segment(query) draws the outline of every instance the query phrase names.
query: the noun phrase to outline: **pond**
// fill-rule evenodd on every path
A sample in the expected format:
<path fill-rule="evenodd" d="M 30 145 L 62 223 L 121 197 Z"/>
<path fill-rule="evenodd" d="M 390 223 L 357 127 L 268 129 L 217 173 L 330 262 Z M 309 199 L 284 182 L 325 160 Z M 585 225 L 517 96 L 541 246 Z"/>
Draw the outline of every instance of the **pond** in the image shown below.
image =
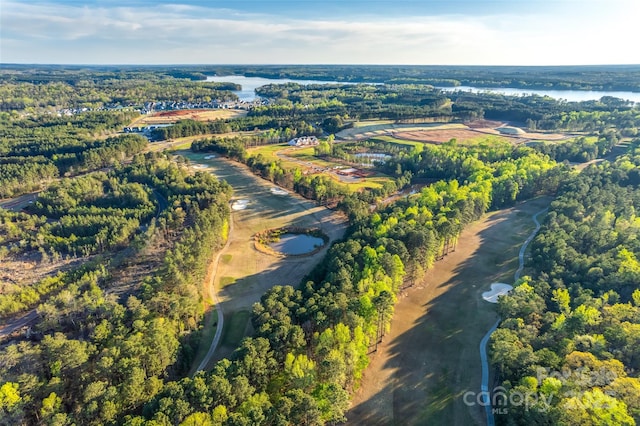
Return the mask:
<path fill-rule="evenodd" d="M 287 233 L 281 235 L 279 241 L 269 244 L 269 247 L 278 252 L 288 255 L 299 255 L 309 253 L 324 245 L 324 240 L 321 238 L 312 236 L 305 234 L 297 234 Z"/>
<path fill-rule="evenodd" d="M 357 153 L 353 156 L 360 162 L 358 164 L 362 166 L 371 166 L 375 162 L 383 163 L 392 158 L 392 156 L 384 153 Z"/>

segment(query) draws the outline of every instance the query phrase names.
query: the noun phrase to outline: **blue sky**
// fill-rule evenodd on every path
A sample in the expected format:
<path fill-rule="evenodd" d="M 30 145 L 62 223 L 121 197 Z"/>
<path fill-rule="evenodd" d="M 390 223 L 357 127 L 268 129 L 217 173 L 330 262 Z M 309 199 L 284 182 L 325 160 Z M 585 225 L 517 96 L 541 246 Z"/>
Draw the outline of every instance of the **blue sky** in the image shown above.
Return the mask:
<path fill-rule="evenodd" d="M 345 0 L 339 1 L 283 0 L 185 1 L 109 0 L 93 1 L 71 0 L 30 1 L 0 0 L 0 63 L 132 64 L 344 64 L 435 64 L 520 65 L 607 64 L 640 64 L 640 50 L 635 46 L 640 39 L 636 21 L 640 13 L 640 0 L 420 0 Z"/>

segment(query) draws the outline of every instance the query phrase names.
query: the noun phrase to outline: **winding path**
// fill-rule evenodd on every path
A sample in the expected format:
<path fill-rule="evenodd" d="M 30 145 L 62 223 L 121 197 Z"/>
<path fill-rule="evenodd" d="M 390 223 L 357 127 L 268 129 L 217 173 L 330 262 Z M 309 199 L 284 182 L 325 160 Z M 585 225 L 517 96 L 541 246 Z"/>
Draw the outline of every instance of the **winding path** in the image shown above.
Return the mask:
<path fill-rule="evenodd" d="M 489 340 L 492 334 L 497 328 L 502 319 L 498 319 L 480 342 L 480 352 L 482 372 L 481 385 L 481 393 L 486 415 L 487 426 L 495 426 L 495 421 L 492 408 L 490 393 L 488 388 L 489 368 L 486 348 Z M 527 248 L 530 243 L 535 237 L 541 226 L 538 220 L 538 216 L 548 210 L 548 207 L 532 215 L 532 219 L 536 226 L 535 228 L 525 241 L 520 249 L 518 257 L 519 262 L 519 266 L 514 275 L 514 281 L 519 280 L 524 267 L 524 255 Z"/>
<path fill-rule="evenodd" d="M 204 370 L 210 361 L 221 339 L 224 323 L 224 314 L 215 289 L 215 280 L 221 255 L 226 251 L 231 241 L 231 235 L 233 228 L 233 219 L 231 215 L 229 217 L 229 226 L 227 238 L 225 244 L 221 250 L 219 250 L 213 262 L 213 272 L 210 279 L 209 286 L 209 294 L 214 303 L 217 316 L 217 322 L 215 334 L 207 353 L 198 366 L 195 373 L 199 371 Z"/>

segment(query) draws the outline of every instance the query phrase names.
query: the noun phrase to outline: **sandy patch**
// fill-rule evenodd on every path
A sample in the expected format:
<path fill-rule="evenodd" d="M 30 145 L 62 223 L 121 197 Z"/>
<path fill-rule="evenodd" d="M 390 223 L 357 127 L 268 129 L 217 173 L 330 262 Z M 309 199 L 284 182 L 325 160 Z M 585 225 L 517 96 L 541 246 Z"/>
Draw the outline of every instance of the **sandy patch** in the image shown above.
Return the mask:
<path fill-rule="evenodd" d="M 232 210 L 237 211 L 246 209 L 249 203 L 249 201 L 244 199 L 234 201 L 231 206 Z"/>
<path fill-rule="evenodd" d="M 504 295 L 508 294 L 513 288 L 511 285 L 503 283 L 491 283 L 491 290 L 482 293 L 482 296 L 485 301 L 492 303 L 498 303 L 498 297 Z"/>
<path fill-rule="evenodd" d="M 284 189 L 276 187 L 272 187 L 270 190 L 272 194 L 277 195 L 287 195 L 289 194 L 288 191 L 284 190 Z"/>

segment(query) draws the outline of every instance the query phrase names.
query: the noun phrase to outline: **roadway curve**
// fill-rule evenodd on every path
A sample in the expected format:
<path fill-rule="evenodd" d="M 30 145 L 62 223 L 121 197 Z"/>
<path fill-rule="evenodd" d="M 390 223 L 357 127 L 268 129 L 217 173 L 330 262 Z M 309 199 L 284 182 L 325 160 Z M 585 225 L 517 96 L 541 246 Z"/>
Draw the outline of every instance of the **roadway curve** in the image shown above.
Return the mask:
<path fill-rule="evenodd" d="M 218 321 L 217 322 L 215 334 L 207 353 L 196 369 L 195 374 L 199 371 L 204 370 L 210 361 L 221 339 L 224 323 L 224 315 L 215 288 L 215 279 L 217 275 L 218 267 L 221 255 L 229 246 L 231 239 L 231 235 L 233 228 L 233 220 L 231 216 L 229 216 L 229 228 L 226 242 L 222 249 L 218 251 L 213 261 L 213 272 L 211 275 L 209 283 L 209 294 L 214 303 Z"/>
<path fill-rule="evenodd" d="M 491 335 L 497 328 L 502 319 L 498 319 L 480 342 L 480 352 L 482 373 L 481 384 L 481 393 L 486 414 L 487 426 L 495 426 L 495 420 L 493 414 L 490 393 L 488 388 L 489 370 L 486 347 Z M 519 280 L 524 267 L 524 255 L 528 246 L 538 232 L 541 226 L 538 220 L 538 216 L 548 210 L 548 207 L 532 215 L 532 219 L 536 226 L 535 228 L 525 241 L 520 249 L 518 257 L 519 262 L 519 266 L 514 275 L 514 281 Z"/>

